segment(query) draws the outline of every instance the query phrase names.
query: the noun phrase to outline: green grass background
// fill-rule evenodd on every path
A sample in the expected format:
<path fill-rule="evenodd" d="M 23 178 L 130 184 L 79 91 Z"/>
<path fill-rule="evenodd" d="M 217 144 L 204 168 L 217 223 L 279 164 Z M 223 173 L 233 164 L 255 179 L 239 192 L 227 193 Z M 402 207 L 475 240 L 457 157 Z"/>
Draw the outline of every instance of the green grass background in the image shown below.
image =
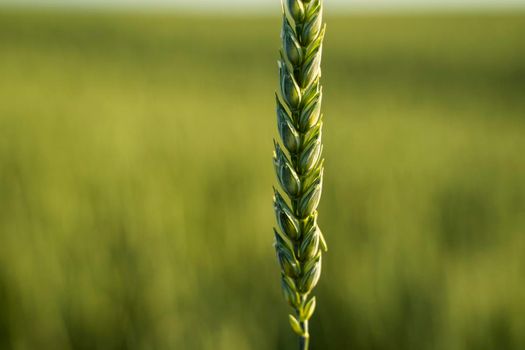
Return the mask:
<path fill-rule="evenodd" d="M 0 11 L 0 349 L 294 349 L 296 341 L 287 323 L 288 308 L 280 295 L 279 272 L 272 245 L 272 186 L 275 182 L 271 157 L 275 133 L 274 92 L 276 88 L 280 22 L 279 18 L 190 16 L 150 14 L 24 12 Z M 329 244 L 318 289 L 318 309 L 312 321 L 312 349 L 517 350 L 525 347 L 525 14 L 370 15 L 329 17 L 323 65 L 326 164 L 324 194 L 320 207 L 320 223 Z"/>

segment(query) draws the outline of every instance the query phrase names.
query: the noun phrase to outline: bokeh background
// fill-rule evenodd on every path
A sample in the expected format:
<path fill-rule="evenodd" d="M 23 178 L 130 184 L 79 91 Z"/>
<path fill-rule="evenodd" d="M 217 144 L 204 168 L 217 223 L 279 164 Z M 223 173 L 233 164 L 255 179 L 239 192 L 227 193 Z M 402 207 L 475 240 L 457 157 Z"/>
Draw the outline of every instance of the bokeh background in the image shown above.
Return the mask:
<path fill-rule="evenodd" d="M 273 251 L 272 139 L 276 134 L 274 105 L 280 25 L 280 2 L 173 1 L 159 2 L 3 1 L 0 7 L 0 349 L 294 349 L 296 340 L 287 323 L 288 309 L 280 293 L 279 270 Z M 312 349 L 394 350 L 517 350 L 525 348 L 525 13 L 522 2 L 418 2 L 325 0 L 327 29 L 323 66 L 326 164 L 324 194 L 320 207 L 320 223 L 329 244 L 318 289 L 318 309 L 312 321 Z"/>

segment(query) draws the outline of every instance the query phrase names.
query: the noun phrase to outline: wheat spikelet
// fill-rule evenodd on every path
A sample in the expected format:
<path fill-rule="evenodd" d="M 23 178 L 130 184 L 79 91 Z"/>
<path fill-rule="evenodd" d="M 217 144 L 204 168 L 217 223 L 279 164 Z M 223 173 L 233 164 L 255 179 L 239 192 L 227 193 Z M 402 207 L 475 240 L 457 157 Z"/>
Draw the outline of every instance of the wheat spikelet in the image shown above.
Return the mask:
<path fill-rule="evenodd" d="M 326 251 L 326 244 L 317 223 L 317 211 L 322 189 L 323 168 L 321 136 L 322 132 L 322 116 L 320 112 L 322 93 L 320 82 L 320 69 L 322 46 L 325 29 L 322 23 L 322 0 L 282 0 L 283 24 L 281 35 L 282 43 L 279 64 L 280 83 L 277 98 L 277 124 L 282 146 L 275 141 L 274 163 L 278 181 L 284 193 L 274 190 L 274 205 L 278 229 L 274 229 L 276 250 L 281 269 L 281 281 L 283 293 L 287 301 L 295 311 L 295 315 L 289 315 L 290 324 L 300 338 L 300 349 L 307 350 L 309 341 L 308 321 L 315 310 L 316 300 L 311 294 L 319 279 L 321 271 L 321 247 Z"/>

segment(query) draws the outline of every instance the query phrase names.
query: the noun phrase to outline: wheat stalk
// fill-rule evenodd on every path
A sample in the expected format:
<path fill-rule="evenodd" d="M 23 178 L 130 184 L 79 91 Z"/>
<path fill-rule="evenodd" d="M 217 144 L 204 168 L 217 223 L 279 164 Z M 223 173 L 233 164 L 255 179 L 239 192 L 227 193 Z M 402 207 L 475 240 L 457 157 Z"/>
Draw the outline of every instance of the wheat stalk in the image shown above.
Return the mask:
<path fill-rule="evenodd" d="M 274 229 L 276 250 L 281 269 L 281 283 L 285 298 L 295 311 L 295 315 L 289 314 L 289 320 L 292 328 L 299 336 L 300 350 L 308 350 L 309 340 L 308 321 L 315 310 L 316 300 L 311 294 L 319 279 L 321 271 L 321 247 L 326 251 L 326 243 L 317 224 L 317 211 L 322 189 L 323 168 L 321 136 L 322 126 L 322 115 L 320 111 L 322 95 L 322 90 L 319 82 L 321 73 L 320 69 L 322 46 L 325 30 L 322 24 L 322 0 L 282 0 L 283 22 L 281 35 L 282 43 L 279 64 L 280 84 L 277 96 L 277 122 L 279 134 L 286 153 L 277 141 L 275 142 L 274 163 L 278 180 L 288 199 L 287 201 L 279 191 L 274 189 L 274 206 L 279 230 Z"/>

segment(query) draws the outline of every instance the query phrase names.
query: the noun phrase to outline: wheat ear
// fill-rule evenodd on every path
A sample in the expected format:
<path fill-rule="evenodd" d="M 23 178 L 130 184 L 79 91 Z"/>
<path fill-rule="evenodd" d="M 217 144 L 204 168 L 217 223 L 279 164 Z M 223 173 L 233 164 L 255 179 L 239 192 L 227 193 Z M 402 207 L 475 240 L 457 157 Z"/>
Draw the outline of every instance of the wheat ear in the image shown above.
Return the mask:
<path fill-rule="evenodd" d="M 317 223 L 317 211 L 322 189 L 323 167 L 321 136 L 322 132 L 322 116 L 320 112 L 322 93 L 320 82 L 320 65 L 325 28 L 322 24 L 322 0 L 282 0 L 283 22 L 281 35 L 282 43 L 279 64 L 280 83 L 277 98 L 277 123 L 282 146 L 275 141 L 274 163 L 278 181 L 288 200 L 274 188 L 274 208 L 279 229 L 274 229 L 276 250 L 281 269 L 281 281 L 283 293 L 287 301 L 295 311 L 295 315 L 289 314 L 289 320 L 292 328 L 299 336 L 300 350 L 308 350 L 309 340 L 308 321 L 315 310 L 316 300 L 311 294 L 319 279 L 321 271 L 321 249 L 327 250 L 325 241 Z"/>

